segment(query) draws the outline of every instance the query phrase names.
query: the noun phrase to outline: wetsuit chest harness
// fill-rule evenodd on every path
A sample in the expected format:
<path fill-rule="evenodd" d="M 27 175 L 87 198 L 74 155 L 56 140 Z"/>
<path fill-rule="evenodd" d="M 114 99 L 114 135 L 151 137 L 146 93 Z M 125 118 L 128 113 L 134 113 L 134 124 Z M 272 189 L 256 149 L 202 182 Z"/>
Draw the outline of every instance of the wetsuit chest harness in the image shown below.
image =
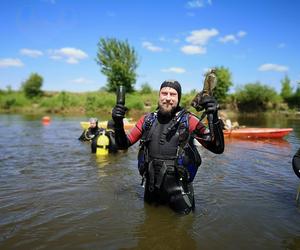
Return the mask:
<path fill-rule="evenodd" d="M 173 159 L 157 159 L 149 156 L 149 143 L 153 134 L 155 131 L 158 123 L 157 118 L 157 111 L 146 116 L 142 127 L 143 133 L 140 143 L 140 148 L 138 156 L 138 166 L 140 174 L 143 176 L 142 185 L 146 175 L 149 177 L 149 191 L 153 191 L 155 187 L 159 189 L 163 181 L 165 174 L 177 175 L 180 182 L 182 181 L 187 183 L 192 182 L 201 163 L 201 159 L 199 154 L 193 143 L 194 137 L 189 134 L 189 113 L 183 109 L 176 114 L 176 115 L 170 122 L 166 129 L 162 132 L 158 143 L 162 145 L 169 141 L 172 136 L 178 137 L 177 142 L 177 152 Z M 159 165 L 159 168 L 154 167 Z"/>

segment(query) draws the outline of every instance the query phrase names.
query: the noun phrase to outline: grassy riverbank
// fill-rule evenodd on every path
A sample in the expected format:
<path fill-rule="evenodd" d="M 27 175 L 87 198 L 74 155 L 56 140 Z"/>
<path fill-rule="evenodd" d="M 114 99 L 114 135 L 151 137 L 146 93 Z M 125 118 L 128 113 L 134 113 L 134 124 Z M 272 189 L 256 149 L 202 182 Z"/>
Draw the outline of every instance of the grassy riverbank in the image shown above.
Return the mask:
<path fill-rule="evenodd" d="M 116 98 L 115 94 L 103 91 L 81 93 L 63 92 L 45 92 L 41 97 L 32 99 L 26 98 L 22 91 L 11 91 L 0 94 L 0 111 L 3 113 L 36 113 L 59 114 L 84 114 L 89 113 L 110 111 L 115 104 Z M 154 98 L 152 94 L 140 96 L 136 94 L 127 94 L 126 106 L 130 109 L 144 110 L 144 103 L 151 105 Z"/>
<path fill-rule="evenodd" d="M 116 94 L 104 91 L 79 93 L 65 92 L 46 92 L 40 97 L 32 99 L 28 99 L 21 91 L 0 92 L 0 113 L 15 113 L 38 114 L 80 114 L 109 113 L 116 102 Z M 149 93 L 134 92 L 134 93 L 126 93 L 126 105 L 129 109 L 129 113 L 143 113 L 155 109 L 157 105 L 158 95 L 158 91 L 153 91 Z M 188 107 L 190 102 L 194 95 L 194 94 L 187 94 L 182 96 L 181 104 L 186 107 Z"/>
<path fill-rule="evenodd" d="M 57 114 L 66 115 L 78 115 L 95 116 L 99 115 L 104 116 L 110 116 L 111 111 L 116 102 L 116 94 L 104 91 L 87 92 L 83 93 L 61 92 L 44 92 L 41 97 L 32 99 L 27 98 L 22 91 L 0 91 L 0 113 L 17 113 L 22 114 L 45 115 Z M 126 105 L 129 110 L 128 115 L 133 118 L 138 117 L 142 114 L 153 110 L 157 107 L 158 93 L 156 90 L 149 93 L 143 93 L 138 91 L 136 92 L 126 94 Z M 181 105 L 194 113 L 196 111 L 190 107 L 190 103 L 196 93 L 192 92 L 187 94 L 182 94 Z M 238 116 L 238 112 L 229 105 L 222 105 L 222 110 L 226 113 L 229 118 L 234 119 Z M 269 113 L 283 114 L 287 116 L 293 116 L 298 117 L 300 113 L 292 110 L 278 111 L 273 110 L 268 112 Z M 250 116 L 254 114 L 249 113 Z"/>

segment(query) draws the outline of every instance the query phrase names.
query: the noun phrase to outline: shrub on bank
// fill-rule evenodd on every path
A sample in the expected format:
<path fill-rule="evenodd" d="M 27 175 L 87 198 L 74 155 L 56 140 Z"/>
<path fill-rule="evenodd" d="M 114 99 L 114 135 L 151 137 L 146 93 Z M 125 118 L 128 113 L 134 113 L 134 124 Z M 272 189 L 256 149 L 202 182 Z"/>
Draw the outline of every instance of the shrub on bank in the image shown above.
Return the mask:
<path fill-rule="evenodd" d="M 44 108 L 50 112 L 54 111 L 63 110 L 70 108 L 83 106 L 84 102 L 85 96 L 81 94 L 72 93 L 68 93 L 68 92 L 63 91 L 51 95 L 43 96 L 41 99 L 40 103 L 40 107 Z"/>
<path fill-rule="evenodd" d="M 0 108 L 6 110 L 23 107 L 31 105 L 32 101 L 28 100 L 25 96 L 23 92 L 17 91 L 9 91 L 9 93 L 2 92 L 0 95 Z"/>
<path fill-rule="evenodd" d="M 262 85 L 262 84 L 258 82 L 256 83 L 250 83 L 245 85 L 236 92 L 235 96 L 237 103 L 238 108 L 240 111 L 247 112 L 255 112 L 266 111 L 272 109 L 277 109 L 281 100 L 280 96 L 278 95 L 274 89 L 266 85 Z"/>

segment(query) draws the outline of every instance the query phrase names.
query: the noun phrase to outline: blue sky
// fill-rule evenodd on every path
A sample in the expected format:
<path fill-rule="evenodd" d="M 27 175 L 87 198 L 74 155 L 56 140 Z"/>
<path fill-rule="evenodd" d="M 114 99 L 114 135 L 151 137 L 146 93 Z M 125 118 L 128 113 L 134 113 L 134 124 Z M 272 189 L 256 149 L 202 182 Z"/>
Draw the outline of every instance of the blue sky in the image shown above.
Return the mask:
<path fill-rule="evenodd" d="M 0 90 L 10 86 L 14 89 L 18 89 L 31 73 L 36 72 L 44 77 L 43 90 L 60 90 L 80 92 L 98 90 L 106 84 L 106 78 L 95 61 L 97 50 L 97 44 L 100 38 L 115 38 L 128 41 L 135 49 L 139 57 L 138 78 L 135 86 L 137 90 L 144 82 L 148 83 L 157 90 L 164 79 L 177 79 L 182 85 L 184 92 L 202 88 L 204 71 L 215 66 L 224 66 L 230 70 L 235 88 L 244 84 L 257 81 L 275 88 L 279 92 L 281 88 L 281 81 L 285 75 L 289 77 L 295 89 L 300 79 L 300 0 L 251 0 L 246 1 L 230 0 L 122 0 L 2 0 L 0 4 Z"/>

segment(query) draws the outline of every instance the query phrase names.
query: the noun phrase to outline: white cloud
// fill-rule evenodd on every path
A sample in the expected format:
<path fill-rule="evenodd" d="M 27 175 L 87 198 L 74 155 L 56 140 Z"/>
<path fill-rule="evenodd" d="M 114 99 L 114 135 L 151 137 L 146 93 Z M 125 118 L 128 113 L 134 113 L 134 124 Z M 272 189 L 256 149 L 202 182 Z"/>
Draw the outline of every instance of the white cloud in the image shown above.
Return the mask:
<path fill-rule="evenodd" d="M 181 74 L 186 72 L 187 71 L 183 68 L 177 67 L 171 67 L 169 68 L 160 70 L 163 72 L 168 73 L 174 73 Z"/>
<path fill-rule="evenodd" d="M 237 43 L 238 41 L 234 35 L 227 35 L 225 36 L 220 38 L 219 41 L 223 43 L 232 42 Z"/>
<path fill-rule="evenodd" d="M 23 55 L 31 57 L 38 57 L 43 55 L 43 52 L 38 50 L 36 50 L 30 49 L 24 48 L 20 50 L 20 53 Z"/>
<path fill-rule="evenodd" d="M 207 50 L 205 49 L 207 48 L 199 46 L 193 45 L 186 45 L 181 48 L 181 50 L 183 53 L 191 55 L 196 54 L 205 54 Z"/>
<path fill-rule="evenodd" d="M 142 46 L 148 50 L 152 51 L 153 52 L 160 52 L 164 50 L 160 47 L 154 45 L 150 42 L 146 42 L 148 41 L 144 42 L 143 41 Z"/>
<path fill-rule="evenodd" d="M 214 29 L 203 29 L 199 30 L 195 30 L 191 32 L 191 35 L 186 38 L 186 41 L 194 45 L 203 45 L 207 44 L 210 39 L 215 36 L 219 34 L 218 30 Z"/>
<path fill-rule="evenodd" d="M 20 67 L 24 66 L 24 65 L 20 59 L 16 58 L 3 58 L 5 59 L 0 59 L 0 68 L 11 67 Z"/>
<path fill-rule="evenodd" d="M 50 58 L 56 60 L 64 60 L 68 63 L 71 64 L 75 64 L 79 63 L 79 61 L 88 57 L 88 55 L 83 51 L 79 49 L 67 47 L 56 50 L 51 50 L 49 51 L 50 55 Z"/>
<path fill-rule="evenodd" d="M 64 56 L 71 57 L 79 59 L 83 59 L 87 57 L 87 54 L 81 50 L 79 49 L 74 48 L 70 48 L 66 47 L 67 48 L 63 48 L 59 50 L 58 49 L 58 53 Z"/>
<path fill-rule="evenodd" d="M 76 64 L 80 61 L 78 59 L 73 57 L 70 57 L 66 59 L 66 62 L 69 64 Z"/>
<path fill-rule="evenodd" d="M 80 77 L 72 80 L 73 83 L 84 84 L 92 83 L 94 81 L 84 78 L 85 77 Z"/>
<path fill-rule="evenodd" d="M 283 65 L 272 64 L 268 63 L 269 64 L 264 64 L 259 67 L 258 70 L 261 71 L 271 71 L 284 72 L 288 71 L 288 67 Z"/>
<path fill-rule="evenodd" d="M 212 0 L 190 0 L 192 1 L 188 1 L 186 5 L 187 8 L 193 9 L 198 8 L 202 8 L 206 6 L 207 5 L 205 4 L 212 5 Z"/>
<path fill-rule="evenodd" d="M 188 54 L 205 54 L 207 51 L 206 47 L 203 45 L 206 45 L 211 38 L 218 35 L 219 33 L 220 32 L 216 29 L 212 28 L 213 29 L 205 29 L 190 31 L 191 35 L 187 37 L 186 38 L 185 40 L 191 44 L 182 47 L 181 50 L 183 53 Z"/>
<path fill-rule="evenodd" d="M 220 42 L 225 43 L 231 42 L 236 43 L 240 42 L 239 41 L 239 38 L 241 38 L 245 36 L 246 36 L 247 33 L 244 31 L 240 31 L 235 34 L 237 35 L 231 34 L 229 34 L 224 36 L 220 38 L 219 39 Z"/>
<path fill-rule="evenodd" d="M 204 1 L 202 0 L 194 0 L 192 1 L 188 1 L 187 3 L 187 7 L 190 8 L 200 8 L 204 7 Z"/>

